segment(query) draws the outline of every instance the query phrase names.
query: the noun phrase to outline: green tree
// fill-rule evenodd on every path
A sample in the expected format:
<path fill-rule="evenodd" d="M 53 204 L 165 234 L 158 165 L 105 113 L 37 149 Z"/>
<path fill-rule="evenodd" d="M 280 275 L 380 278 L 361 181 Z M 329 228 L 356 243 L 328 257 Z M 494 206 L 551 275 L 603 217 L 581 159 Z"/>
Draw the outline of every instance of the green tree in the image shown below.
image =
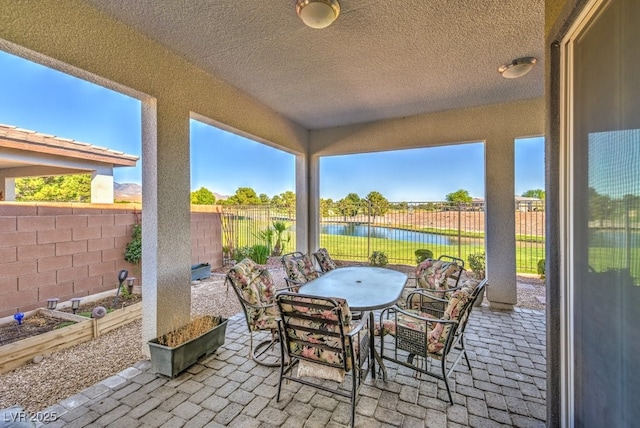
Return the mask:
<path fill-rule="evenodd" d="M 320 210 L 321 216 L 326 217 L 332 215 L 332 211 L 334 204 L 333 200 L 331 198 L 325 199 L 321 198 L 320 201 Z"/>
<path fill-rule="evenodd" d="M 608 196 L 599 194 L 593 187 L 589 187 L 589 220 L 602 220 L 609 219 L 613 210 L 613 204 L 611 198 Z"/>
<path fill-rule="evenodd" d="M 543 200 L 545 199 L 545 191 L 542 189 L 531 189 L 529 190 L 528 190 L 522 194 L 522 197 L 537 198 Z"/>
<path fill-rule="evenodd" d="M 78 175 L 69 175 L 26 178 L 18 178 L 15 180 L 16 196 L 16 200 L 21 201 L 46 201 L 69 202 L 91 202 L 91 176 L 88 174 L 80 174 Z"/>
<path fill-rule="evenodd" d="M 254 189 L 246 187 L 242 187 L 237 189 L 235 194 L 228 198 L 226 204 L 229 205 L 257 205 L 261 204 L 261 200 L 257 195 Z"/>
<path fill-rule="evenodd" d="M 215 204 L 216 199 L 214 194 L 208 189 L 204 187 L 202 187 L 196 191 L 191 192 L 191 204 L 198 205 L 211 205 Z"/>
<path fill-rule="evenodd" d="M 454 192 L 453 192 L 446 195 L 446 200 L 450 202 L 457 202 L 468 203 L 472 202 L 472 197 L 470 196 L 468 191 L 463 189 L 460 189 Z"/>
<path fill-rule="evenodd" d="M 269 204 L 270 202 L 270 198 L 265 194 L 263 193 L 259 195 L 259 198 L 262 204 Z"/>
<path fill-rule="evenodd" d="M 366 199 L 370 205 L 371 213 L 374 217 L 378 216 L 382 216 L 388 212 L 390 205 L 389 201 L 380 193 L 376 191 L 373 191 L 368 194 Z"/>
<path fill-rule="evenodd" d="M 286 211 L 289 217 L 293 217 L 295 212 L 296 204 L 296 196 L 294 192 L 290 191 L 286 191 L 282 193 L 273 197 L 272 202 L 275 206 L 278 209 Z"/>
<path fill-rule="evenodd" d="M 361 205 L 361 200 L 359 196 L 355 193 L 350 193 L 344 198 L 338 201 L 338 210 L 340 214 L 346 217 L 353 217 L 357 215 L 360 209 Z"/>
<path fill-rule="evenodd" d="M 284 233 L 289 229 L 289 225 L 283 221 L 272 221 L 273 229 L 275 237 L 275 243 L 272 254 L 274 256 L 280 256 L 284 249 L 284 243 L 288 243 L 291 239 L 291 235 L 287 234 L 286 240 L 284 237 Z"/>

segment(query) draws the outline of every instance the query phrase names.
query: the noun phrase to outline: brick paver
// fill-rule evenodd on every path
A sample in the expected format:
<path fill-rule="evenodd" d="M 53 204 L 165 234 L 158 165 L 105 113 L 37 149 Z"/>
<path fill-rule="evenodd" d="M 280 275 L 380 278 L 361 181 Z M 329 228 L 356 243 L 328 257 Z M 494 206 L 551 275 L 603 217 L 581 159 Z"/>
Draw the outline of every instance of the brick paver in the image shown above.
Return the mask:
<path fill-rule="evenodd" d="M 248 358 L 248 337 L 243 315 L 239 314 L 229 320 L 226 342 L 215 355 L 207 357 L 172 380 L 155 374 L 149 361 L 143 361 L 45 410 L 56 411 L 60 418 L 48 424 L 52 427 L 113 426 L 215 427 L 220 426 L 264 427 L 344 427 L 350 422 L 350 406 L 345 398 L 295 383 L 283 384 L 280 402 L 276 401 L 279 368 L 260 367 Z M 545 331 L 544 312 L 518 309 L 512 312 L 492 311 L 484 307 L 475 309 L 467 330 L 466 346 L 472 367 L 471 372 L 461 360 L 450 380 L 455 405 L 450 405 L 443 382 L 427 376 L 416 378 L 412 370 L 387 362 L 388 381 L 368 378 L 359 390 L 360 396 L 356 409 L 356 426 L 439 427 L 473 426 L 484 427 L 511 425 L 533 427 L 544 427 L 546 414 Z"/>

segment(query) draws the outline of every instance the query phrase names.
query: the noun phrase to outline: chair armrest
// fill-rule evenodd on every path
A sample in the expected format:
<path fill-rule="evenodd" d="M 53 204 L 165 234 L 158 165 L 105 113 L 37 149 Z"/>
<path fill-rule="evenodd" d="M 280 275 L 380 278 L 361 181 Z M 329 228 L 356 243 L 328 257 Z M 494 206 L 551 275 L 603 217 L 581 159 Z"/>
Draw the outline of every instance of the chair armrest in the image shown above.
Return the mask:
<path fill-rule="evenodd" d="M 425 297 L 433 301 L 445 304 L 448 304 L 448 300 L 443 297 L 444 296 L 439 297 L 431 293 L 436 292 L 443 295 L 450 291 L 455 291 L 455 289 L 445 290 L 432 290 L 418 289 L 407 294 L 406 303 L 409 304 L 411 299 L 415 296 Z"/>
<path fill-rule="evenodd" d="M 423 317 L 414 313 L 409 312 L 400 308 L 396 306 L 393 309 L 394 311 L 418 320 L 430 323 L 453 324 L 457 324 L 460 322 L 456 319 L 452 320 L 426 317 Z"/>
<path fill-rule="evenodd" d="M 369 319 L 369 312 L 361 312 L 361 317 L 356 325 L 352 327 L 351 331 L 346 335 L 348 336 L 352 336 L 352 337 L 359 333 L 367 324 Z"/>
<path fill-rule="evenodd" d="M 252 304 L 247 301 L 243 298 L 242 297 L 242 301 L 243 305 L 252 309 L 264 309 L 276 306 L 276 302 L 275 301 L 272 303 L 260 305 Z"/>
<path fill-rule="evenodd" d="M 299 281 L 293 280 L 287 277 L 284 277 L 285 281 L 287 285 L 286 288 L 291 289 L 295 287 L 299 288 L 300 287 L 305 284 L 305 282 L 301 282 Z"/>

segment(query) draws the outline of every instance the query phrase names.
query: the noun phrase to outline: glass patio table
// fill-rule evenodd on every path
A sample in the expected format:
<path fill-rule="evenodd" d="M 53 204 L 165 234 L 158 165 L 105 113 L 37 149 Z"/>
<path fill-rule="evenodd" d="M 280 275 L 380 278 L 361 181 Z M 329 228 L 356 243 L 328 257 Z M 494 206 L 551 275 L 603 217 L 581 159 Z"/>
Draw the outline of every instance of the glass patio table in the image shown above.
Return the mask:
<path fill-rule="evenodd" d="M 407 275 L 394 270 L 377 267 L 353 266 L 334 269 L 307 283 L 300 288 L 299 293 L 323 297 L 336 297 L 345 299 L 350 309 L 354 311 L 369 311 L 370 345 L 370 350 L 372 357 L 372 375 L 375 379 L 375 360 L 377 360 L 383 372 L 383 378 L 386 379 L 386 369 L 374 346 L 374 310 L 381 309 L 391 306 L 399 299 L 407 281 Z"/>

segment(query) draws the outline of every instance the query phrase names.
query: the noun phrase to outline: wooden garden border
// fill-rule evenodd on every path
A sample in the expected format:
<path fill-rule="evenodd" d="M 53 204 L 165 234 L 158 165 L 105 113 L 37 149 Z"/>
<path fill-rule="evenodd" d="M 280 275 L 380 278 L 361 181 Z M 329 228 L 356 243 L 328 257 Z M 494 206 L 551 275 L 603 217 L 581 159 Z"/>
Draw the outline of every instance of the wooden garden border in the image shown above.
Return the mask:
<path fill-rule="evenodd" d="M 64 312 L 40 309 L 36 312 L 49 316 L 76 322 L 75 324 L 8 344 L 0 347 L 0 373 L 6 372 L 22 365 L 31 360 L 38 355 L 42 355 L 73 346 L 91 340 L 140 318 L 142 314 L 142 301 L 107 314 L 103 318 L 97 319 L 88 318 Z"/>

